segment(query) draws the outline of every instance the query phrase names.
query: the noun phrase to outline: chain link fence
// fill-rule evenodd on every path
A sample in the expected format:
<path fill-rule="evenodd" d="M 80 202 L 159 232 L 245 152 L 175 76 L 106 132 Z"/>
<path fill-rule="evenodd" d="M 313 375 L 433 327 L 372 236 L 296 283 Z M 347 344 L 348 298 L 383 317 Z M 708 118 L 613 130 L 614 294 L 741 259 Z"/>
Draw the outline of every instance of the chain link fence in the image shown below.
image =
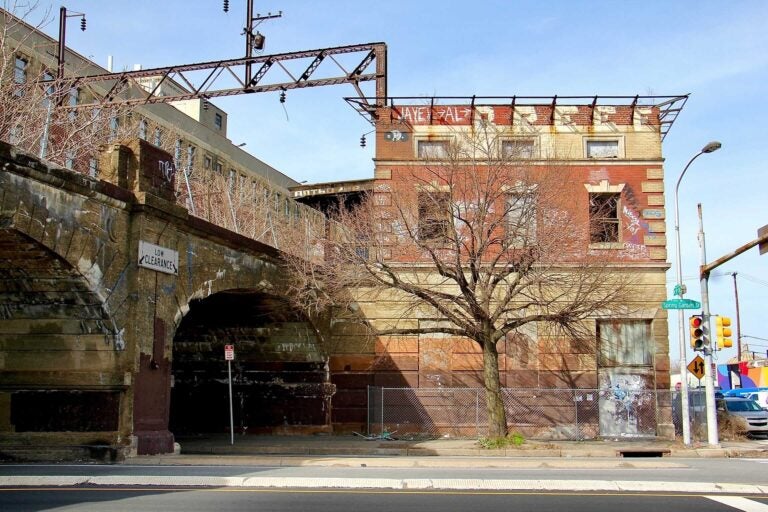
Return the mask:
<path fill-rule="evenodd" d="M 518 433 L 529 439 L 552 440 L 582 440 L 600 438 L 645 438 L 658 436 L 661 426 L 669 436 L 674 421 L 672 392 L 664 390 L 631 391 L 620 389 L 507 389 L 502 390 L 509 432 Z M 488 435 L 488 420 L 484 388 L 398 388 L 368 387 L 368 435 L 404 439 L 425 439 L 442 437 L 479 438 Z"/>

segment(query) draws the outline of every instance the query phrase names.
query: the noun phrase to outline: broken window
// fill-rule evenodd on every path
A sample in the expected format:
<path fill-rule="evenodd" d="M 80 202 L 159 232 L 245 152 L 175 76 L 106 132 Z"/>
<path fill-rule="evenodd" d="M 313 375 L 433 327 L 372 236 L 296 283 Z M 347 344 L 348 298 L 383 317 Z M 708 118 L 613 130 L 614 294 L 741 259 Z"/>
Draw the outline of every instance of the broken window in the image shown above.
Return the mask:
<path fill-rule="evenodd" d="M 431 192 L 418 192 L 418 236 L 420 241 L 432 241 L 436 242 L 445 241 L 449 235 L 450 215 L 450 196 L 448 192 L 429 191 Z"/>
<path fill-rule="evenodd" d="M 620 233 L 619 204 L 620 194 L 616 193 L 589 193 L 589 200 L 590 243 L 608 243 L 620 241 Z"/>

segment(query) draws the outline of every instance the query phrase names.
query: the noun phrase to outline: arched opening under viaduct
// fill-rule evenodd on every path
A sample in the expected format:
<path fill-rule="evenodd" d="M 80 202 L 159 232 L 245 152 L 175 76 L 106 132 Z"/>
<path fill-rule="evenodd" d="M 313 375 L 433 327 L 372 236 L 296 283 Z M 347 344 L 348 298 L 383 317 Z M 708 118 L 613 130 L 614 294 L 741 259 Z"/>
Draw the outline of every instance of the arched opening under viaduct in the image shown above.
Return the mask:
<path fill-rule="evenodd" d="M 229 432 L 228 374 L 224 351 L 225 345 L 234 345 L 235 358 L 232 362 L 232 384 L 235 433 L 288 434 L 305 434 L 331 431 L 331 398 L 335 390 L 329 379 L 328 358 L 312 326 L 304 315 L 276 296 L 250 290 L 229 290 L 190 302 L 190 308 L 177 330 L 173 341 L 172 384 L 170 418 L 170 429 L 178 439 L 196 434 Z"/>
<path fill-rule="evenodd" d="M 4 438 L 4 450 L 34 442 L 46 444 L 58 440 L 65 444 L 81 446 L 116 445 L 125 399 L 124 373 L 129 368 L 124 355 L 122 338 L 115 335 L 115 325 L 101 298 L 91 290 L 81 272 L 58 254 L 37 241 L 14 229 L 0 229 L 0 359 L 2 363 L 0 374 L 0 438 Z M 62 246 L 61 252 L 81 250 L 77 247 Z"/>

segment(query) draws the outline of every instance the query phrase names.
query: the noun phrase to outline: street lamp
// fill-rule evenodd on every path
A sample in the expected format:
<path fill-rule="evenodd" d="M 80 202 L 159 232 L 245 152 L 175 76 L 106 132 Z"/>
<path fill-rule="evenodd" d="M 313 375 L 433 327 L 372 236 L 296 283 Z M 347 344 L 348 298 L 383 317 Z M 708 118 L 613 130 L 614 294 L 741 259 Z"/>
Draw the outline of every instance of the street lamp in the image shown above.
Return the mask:
<path fill-rule="evenodd" d="M 678 309 L 678 325 L 680 361 L 681 396 L 681 419 L 684 444 L 688 445 L 691 444 L 689 409 L 689 400 L 687 380 L 685 373 L 686 369 L 686 356 L 684 322 L 684 309 Z M 682 281 L 680 241 L 679 218 L 679 209 L 678 192 L 681 181 L 686 172 L 694 160 L 703 154 L 707 153 L 711 153 L 721 148 L 721 143 L 717 141 L 711 141 L 704 146 L 699 152 L 690 159 L 684 168 L 677 181 L 674 194 L 675 204 L 675 224 L 676 246 L 676 275 L 677 285 L 676 290 L 682 299 L 685 292 Z"/>

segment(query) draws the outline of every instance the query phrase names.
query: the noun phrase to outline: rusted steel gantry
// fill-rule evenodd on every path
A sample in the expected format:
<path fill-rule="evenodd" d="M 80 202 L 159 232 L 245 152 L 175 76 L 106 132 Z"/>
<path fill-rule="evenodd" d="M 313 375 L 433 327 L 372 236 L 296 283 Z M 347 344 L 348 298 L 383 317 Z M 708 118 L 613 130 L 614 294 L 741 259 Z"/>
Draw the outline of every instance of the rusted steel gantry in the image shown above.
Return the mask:
<path fill-rule="evenodd" d="M 359 83 L 367 81 L 376 81 L 376 98 L 386 98 L 386 43 L 378 42 L 232 59 L 131 71 L 77 77 L 72 79 L 72 87 L 90 87 L 96 83 L 106 84 L 101 87 L 106 93 L 99 91 L 92 102 L 81 103 L 76 107 L 92 107 L 98 104 L 116 104 L 135 105 L 171 102 L 196 98 L 205 99 L 251 93 L 277 91 L 348 83 L 355 87 L 362 101 L 367 102 Z M 362 57 L 352 70 L 347 70 L 335 56 L 343 54 L 357 54 Z M 292 73 L 283 63 L 303 60 L 309 62 L 301 75 Z M 324 61 L 336 64 L 335 73 L 315 77 Z M 274 67 L 284 71 L 277 80 L 271 79 L 276 73 L 269 73 Z M 151 87 L 146 86 L 151 78 Z"/>

